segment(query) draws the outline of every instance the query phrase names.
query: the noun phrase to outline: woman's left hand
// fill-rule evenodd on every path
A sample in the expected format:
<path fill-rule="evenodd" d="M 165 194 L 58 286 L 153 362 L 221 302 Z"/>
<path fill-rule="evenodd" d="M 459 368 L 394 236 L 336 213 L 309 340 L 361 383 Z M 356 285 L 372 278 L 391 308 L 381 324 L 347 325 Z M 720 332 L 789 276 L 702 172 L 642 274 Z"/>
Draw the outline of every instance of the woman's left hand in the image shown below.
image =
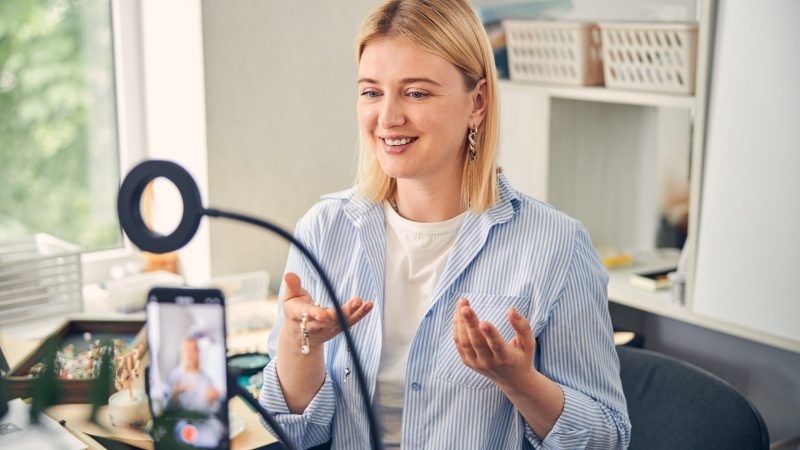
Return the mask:
<path fill-rule="evenodd" d="M 517 334 L 507 342 L 490 322 L 481 322 L 467 300 L 462 298 L 457 304 L 454 316 L 454 339 L 457 350 L 463 362 L 469 367 L 490 379 L 502 389 L 518 387 L 528 382 L 535 373 L 533 364 L 536 342 L 528 321 L 513 308 L 508 312 L 508 320 Z"/>

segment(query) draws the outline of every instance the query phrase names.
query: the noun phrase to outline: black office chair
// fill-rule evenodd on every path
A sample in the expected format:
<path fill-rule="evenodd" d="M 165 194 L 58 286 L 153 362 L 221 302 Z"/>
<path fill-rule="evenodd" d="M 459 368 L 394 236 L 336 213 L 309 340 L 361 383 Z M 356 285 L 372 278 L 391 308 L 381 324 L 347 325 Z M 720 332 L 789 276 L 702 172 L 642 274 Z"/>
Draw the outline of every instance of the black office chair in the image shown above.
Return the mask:
<path fill-rule="evenodd" d="M 651 351 L 628 347 L 617 347 L 620 361 L 622 383 L 632 427 L 630 450 L 693 449 L 713 450 L 718 449 L 769 449 L 768 430 L 759 412 L 745 397 L 729 384 L 711 373 L 689 363 Z"/>

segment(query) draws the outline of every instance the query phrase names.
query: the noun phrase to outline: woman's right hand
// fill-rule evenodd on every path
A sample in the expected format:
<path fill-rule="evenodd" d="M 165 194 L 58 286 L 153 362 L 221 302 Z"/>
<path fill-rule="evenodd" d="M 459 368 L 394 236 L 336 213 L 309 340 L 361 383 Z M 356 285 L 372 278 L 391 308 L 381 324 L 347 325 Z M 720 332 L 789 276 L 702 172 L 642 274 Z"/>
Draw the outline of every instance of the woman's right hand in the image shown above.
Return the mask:
<path fill-rule="evenodd" d="M 282 337 L 290 336 L 296 339 L 298 352 L 300 348 L 300 342 L 302 337 L 301 324 L 303 313 L 307 313 L 306 328 L 309 333 L 309 345 L 312 350 L 321 349 L 323 343 L 336 336 L 341 330 L 334 307 L 326 308 L 315 305 L 310 295 L 302 286 L 299 276 L 289 271 L 284 277 L 286 285 L 283 309 L 284 321 L 282 328 Z M 373 308 L 373 302 L 363 301 L 357 297 L 353 297 L 340 306 L 347 321 L 348 327 L 353 326 L 370 312 Z"/>

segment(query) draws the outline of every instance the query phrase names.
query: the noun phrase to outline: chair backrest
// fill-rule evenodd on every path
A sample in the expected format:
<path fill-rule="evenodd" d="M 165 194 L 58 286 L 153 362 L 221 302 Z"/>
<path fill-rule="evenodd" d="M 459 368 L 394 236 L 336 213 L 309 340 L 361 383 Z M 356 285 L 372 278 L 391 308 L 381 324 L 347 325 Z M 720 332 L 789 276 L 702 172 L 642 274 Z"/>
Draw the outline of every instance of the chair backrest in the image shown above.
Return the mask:
<path fill-rule="evenodd" d="M 617 347 L 620 361 L 622 383 L 632 427 L 630 450 L 643 449 L 651 450 L 666 449 L 769 449 L 768 431 L 760 414 L 745 397 L 729 384 L 711 373 L 689 363 L 651 351 L 627 347 Z"/>

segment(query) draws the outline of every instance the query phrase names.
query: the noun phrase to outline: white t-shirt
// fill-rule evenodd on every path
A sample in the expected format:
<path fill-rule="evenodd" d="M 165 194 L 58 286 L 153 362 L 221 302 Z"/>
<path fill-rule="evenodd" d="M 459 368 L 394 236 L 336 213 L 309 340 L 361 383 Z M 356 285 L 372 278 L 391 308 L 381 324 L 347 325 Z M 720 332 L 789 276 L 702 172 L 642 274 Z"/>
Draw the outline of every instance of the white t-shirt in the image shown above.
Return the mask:
<path fill-rule="evenodd" d="M 466 216 L 466 212 L 444 222 L 432 223 L 417 223 L 401 217 L 388 203 L 384 202 L 386 245 L 383 341 L 375 401 L 377 405 L 384 445 L 388 448 L 399 448 L 406 367 L 411 344 L 421 319 L 427 310 L 434 290 L 442 272 L 458 232 Z"/>

